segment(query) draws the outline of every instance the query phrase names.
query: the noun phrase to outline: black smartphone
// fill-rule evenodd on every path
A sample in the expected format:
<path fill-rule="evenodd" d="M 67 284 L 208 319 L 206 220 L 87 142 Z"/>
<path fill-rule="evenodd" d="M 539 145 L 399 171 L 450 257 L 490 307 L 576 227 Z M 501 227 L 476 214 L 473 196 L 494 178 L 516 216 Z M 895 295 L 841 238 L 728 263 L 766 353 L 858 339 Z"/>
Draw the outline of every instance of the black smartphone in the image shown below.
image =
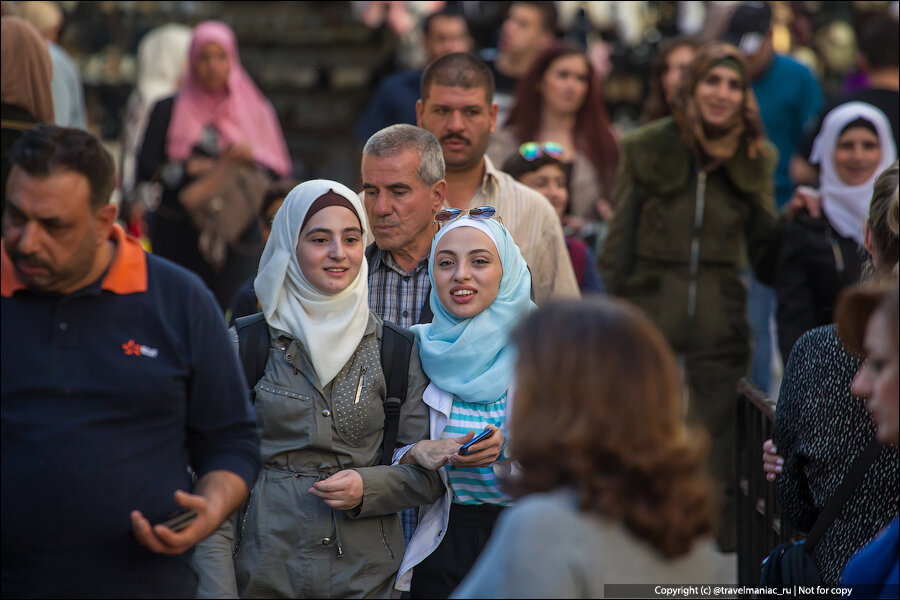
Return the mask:
<path fill-rule="evenodd" d="M 469 454 L 471 447 L 475 444 L 483 440 L 488 438 L 492 435 L 494 430 L 486 427 L 482 432 L 475 436 L 472 440 L 462 445 L 458 451 L 458 454 L 462 456 Z"/>
<path fill-rule="evenodd" d="M 197 518 L 198 514 L 196 510 L 191 509 L 186 511 L 180 511 L 174 516 L 159 524 L 163 525 L 176 532 L 180 531 L 186 527 Z"/>

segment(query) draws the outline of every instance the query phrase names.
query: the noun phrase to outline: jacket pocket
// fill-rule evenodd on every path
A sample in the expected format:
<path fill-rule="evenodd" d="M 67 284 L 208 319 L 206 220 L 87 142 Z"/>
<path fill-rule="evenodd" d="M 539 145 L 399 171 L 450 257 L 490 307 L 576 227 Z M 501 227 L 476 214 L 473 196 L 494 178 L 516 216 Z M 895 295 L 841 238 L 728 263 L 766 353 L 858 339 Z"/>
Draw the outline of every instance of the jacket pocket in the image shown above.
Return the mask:
<path fill-rule="evenodd" d="M 283 387 L 273 385 L 269 382 L 262 380 L 255 386 L 256 396 L 255 408 L 263 440 L 278 441 L 289 439 L 305 444 L 308 440 L 311 433 L 310 429 L 315 420 L 311 414 L 313 407 L 313 400 L 311 396 Z"/>

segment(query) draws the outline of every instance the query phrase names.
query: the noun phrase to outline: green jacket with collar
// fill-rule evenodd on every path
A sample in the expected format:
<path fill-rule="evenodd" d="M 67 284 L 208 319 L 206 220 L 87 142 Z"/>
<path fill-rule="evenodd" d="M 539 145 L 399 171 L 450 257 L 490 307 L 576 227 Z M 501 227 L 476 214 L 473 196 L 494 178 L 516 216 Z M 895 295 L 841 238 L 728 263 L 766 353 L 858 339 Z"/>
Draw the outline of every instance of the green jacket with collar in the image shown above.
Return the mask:
<path fill-rule="evenodd" d="M 773 175 L 778 152 L 768 141 L 756 157 L 751 159 L 743 141 L 733 157 L 708 173 L 701 170 L 681 138 L 671 116 L 640 127 L 625 138 L 614 197 L 617 206 L 599 262 L 607 291 L 637 304 L 659 326 L 677 353 L 699 355 L 748 352 L 749 333 L 745 314 L 746 290 L 739 278 L 739 270 L 748 260 L 763 283 L 771 281 L 778 251 L 781 224 L 773 209 Z"/>

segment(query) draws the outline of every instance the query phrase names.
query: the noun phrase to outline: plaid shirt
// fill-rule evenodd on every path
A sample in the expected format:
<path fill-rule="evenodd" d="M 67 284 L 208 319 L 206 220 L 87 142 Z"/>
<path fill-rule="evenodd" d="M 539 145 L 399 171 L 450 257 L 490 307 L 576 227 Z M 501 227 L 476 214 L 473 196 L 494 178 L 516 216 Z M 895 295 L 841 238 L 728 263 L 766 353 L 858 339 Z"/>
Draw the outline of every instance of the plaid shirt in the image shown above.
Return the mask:
<path fill-rule="evenodd" d="M 394 323 L 407 328 L 418 323 L 424 303 L 428 299 L 431 289 L 428 273 L 428 256 L 422 259 L 411 273 L 407 273 L 395 262 L 390 253 L 374 246 L 369 259 L 369 293 L 368 300 L 369 306 L 382 320 Z M 417 523 L 417 509 L 411 508 L 399 513 L 406 543 L 409 544 Z"/>
<path fill-rule="evenodd" d="M 429 297 L 431 288 L 428 273 L 428 257 L 423 258 L 410 273 L 405 272 L 394 260 L 389 252 L 376 247 L 369 264 L 369 293 L 368 300 L 369 306 L 382 320 L 394 323 L 406 328 L 418 323 L 423 306 Z"/>

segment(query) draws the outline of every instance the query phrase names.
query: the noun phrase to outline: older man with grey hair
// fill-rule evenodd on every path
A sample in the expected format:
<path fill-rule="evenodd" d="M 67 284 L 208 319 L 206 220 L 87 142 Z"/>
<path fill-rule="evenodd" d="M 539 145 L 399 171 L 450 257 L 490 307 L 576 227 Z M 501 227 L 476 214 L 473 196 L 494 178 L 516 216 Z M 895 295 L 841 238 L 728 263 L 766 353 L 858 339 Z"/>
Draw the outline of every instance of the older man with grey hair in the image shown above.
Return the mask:
<path fill-rule="evenodd" d="M 446 190 L 444 158 L 440 144 L 432 134 L 415 126 L 399 124 L 383 129 L 372 135 L 364 146 L 361 169 L 364 201 L 374 241 L 366 250 L 369 267 L 369 306 L 381 319 L 407 327 L 422 322 L 429 322 L 432 316 L 429 304 L 430 282 L 428 274 L 428 259 L 433 236 L 432 225 L 434 214 L 442 207 Z"/>
<path fill-rule="evenodd" d="M 431 286 L 428 271 L 428 262 L 433 235 L 432 227 L 434 215 L 443 205 L 446 189 L 444 157 L 439 142 L 430 132 L 408 124 L 396 124 L 383 129 L 372 135 L 364 146 L 361 168 L 364 201 L 374 241 L 366 250 L 369 269 L 369 307 L 382 319 L 408 328 L 413 324 L 430 322 L 433 316 L 429 302 Z M 415 529 L 416 517 L 415 508 L 400 513 L 405 540 L 408 544 Z"/>

